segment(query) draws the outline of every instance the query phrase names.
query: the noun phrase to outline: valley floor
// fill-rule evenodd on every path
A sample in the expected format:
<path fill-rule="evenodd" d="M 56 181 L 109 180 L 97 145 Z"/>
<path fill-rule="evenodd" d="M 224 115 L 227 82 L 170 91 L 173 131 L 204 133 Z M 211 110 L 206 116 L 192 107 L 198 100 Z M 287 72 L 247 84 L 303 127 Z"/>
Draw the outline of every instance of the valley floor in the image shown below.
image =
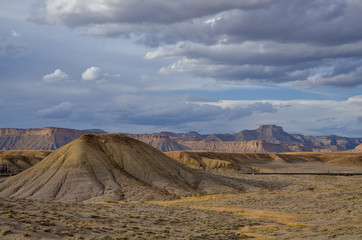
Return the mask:
<path fill-rule="evenodd" d="M 64 203 L 9 199 L 0 199 L 0 239 L 162 239 L 319 239 L 343 239 L 347 240 L 362 239 L 362 176 L 294 176 L 272 175 L 239 175 L 234 172 L 233 177 L 241 178 L 250 181 L 270 183 L 270 190 L 259 188 L 251 188 L 240 194 L 193 196 L 171 201 L 133 202 L 75 203 Z"/>

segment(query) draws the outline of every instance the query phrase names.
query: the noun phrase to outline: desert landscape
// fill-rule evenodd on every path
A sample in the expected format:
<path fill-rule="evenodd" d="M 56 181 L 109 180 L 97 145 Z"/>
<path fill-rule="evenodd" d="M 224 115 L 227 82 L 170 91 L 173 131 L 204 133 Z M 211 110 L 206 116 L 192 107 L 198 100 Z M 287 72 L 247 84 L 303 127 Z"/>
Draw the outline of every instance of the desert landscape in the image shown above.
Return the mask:
<path fill-rule="evenodd" d="M 202 151 L 179 151 L 162 153 L 149 145 L 122 134 L 86 134 L 54 151 L 44 150 L 0 151 L 0 157 L 3 173 L 9 173 L 12 168 L 14 176 L 3 176 L 0 180 L 0 214 L 1 230 L 0 234 L 2 239 L 347 239 L 362 239 L 362 154 L 357 150 L 351 152 L 307 153 L 237 153 Z"/>
<path fill-rule="evenodd" d="M 196 1 L 186 0 L 0 0 L 0 239 L 72 239 L 103 240 L 132 239 L 228 240 L 241 239 L 260 240 L 299 239 L 322 240 L 362 240 L 362 1 L 354 0 L 200 0 Z"/>

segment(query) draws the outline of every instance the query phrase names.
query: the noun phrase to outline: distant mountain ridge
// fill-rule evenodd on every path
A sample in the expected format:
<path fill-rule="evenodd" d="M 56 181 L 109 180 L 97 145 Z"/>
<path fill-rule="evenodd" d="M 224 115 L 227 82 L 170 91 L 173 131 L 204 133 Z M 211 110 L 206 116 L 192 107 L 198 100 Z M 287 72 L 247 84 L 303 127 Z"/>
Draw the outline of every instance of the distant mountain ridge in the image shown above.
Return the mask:
<path fill-rule="evenodd" d="M 274 125 L 261 125 L 258 129 L 252 130 L 244 130 L 234 134 L 218 134 L 202 135 L 196 132 L 182 133 L 163 132 L 150 134 L 140 134 L 131 136 L 137 139 L 145 142 L 157 148 L 159 143 L 156 139 L 163 135 L 163 142 L 168 142 L 167 144 L 173 144 L 173 149 L 168 151 L 191 150 L 216 151 L 223 152 L 248 152 L 263 153 L 274 152 L 278 153 L 283 152 L 329 152 L 344 151 L 353 149 L 357 146 L 362 143 L 362 138 L 350 138 L 333 135 L 323 136 L 305 136 L 301 134 L 290 134 L 284 131 L 282 127 Z"/>
<path fill-rule="evenodd" d="M 258 129 L 252 130 L 244 130 L 234 134 L 215 134 L 203 135 L 193 131 L 186 133 L 163 132 L 150 134 L 126 134 L 126 135 L 146 143 L 164 152 L 187 150 L 217 151 L 222 152 L 248 152 L 263 153 L 274 152 L 278 153 L 283 152 L 330 152 L 352 150 L 362 143 L 362 138 L 350 138 L 333 135 L 323 136 L 305 136 L 301 134 L 290 134 L 284 131 L 282 127 L 274 125 L 262 125 Z M 49 127 L 36 129 L 24 129 L 0 128 L 0 150 L 54 150 L 68 143 L 85 134 L 92 133 L 104 133 L 104 131 L 99 129 L 80 130 L 72 129 Z"/>

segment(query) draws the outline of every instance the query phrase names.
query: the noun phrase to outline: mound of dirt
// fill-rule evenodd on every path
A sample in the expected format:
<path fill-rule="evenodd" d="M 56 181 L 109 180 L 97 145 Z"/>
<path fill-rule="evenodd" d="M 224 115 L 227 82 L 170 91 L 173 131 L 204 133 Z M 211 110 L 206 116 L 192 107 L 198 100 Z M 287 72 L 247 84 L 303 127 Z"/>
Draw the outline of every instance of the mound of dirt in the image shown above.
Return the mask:
<path fill-rule="evenodd" d="M 138 200 L 167 199 L 188 194 L 221 193 L 239 192 L 247 185 L 238 180 L 213 175 L 189 168 L 162 153 L 156 149 L 144 143 L 121 134 L 87 134 L 55 151 L 36 165 L 15 176 L 11 177 L 0 183 L 0 197 L 9 197 L 64 201 L 64 202 L 88 200 L 93 201 L 116 200 Z"/>

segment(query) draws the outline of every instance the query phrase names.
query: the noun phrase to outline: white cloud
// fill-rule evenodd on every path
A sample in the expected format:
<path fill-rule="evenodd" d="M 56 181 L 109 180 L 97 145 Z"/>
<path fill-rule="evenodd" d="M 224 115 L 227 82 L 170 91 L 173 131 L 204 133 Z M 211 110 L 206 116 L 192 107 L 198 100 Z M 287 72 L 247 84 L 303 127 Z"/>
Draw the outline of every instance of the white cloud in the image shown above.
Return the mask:
<path fill-rule="evenodd" d="M 205 24 L 210 24 L 211 27 L 214 27 L 217 23 L 219 21 L 223 18 L 219 16 L 220 17 L 215 17 L 211 18 L 206 21 L 205 20 Z"/>
<path fill-rule="evenodd" d="M 43 77 L 43 82 L 49 83 L 60 82 L 68 80 L 69 78 L 68 74 L 67 74 L 59 69 L 57 69 L 52 73 L 48 74 Z"/>
<path fill-rule="evenodd" d="M 12 37 L 16 38 L 21 36 L 19 33 L 14 30 L 11 30 L 11 33 Z"/>
<path fill-rule="evenodd" d="M 82 79 L 85 81 L 96 81 L 100 80 L 103 76 L 103 72 L 101 68 L 91 66 L 93 67 L 88 68 L 82 75 Z"/>

